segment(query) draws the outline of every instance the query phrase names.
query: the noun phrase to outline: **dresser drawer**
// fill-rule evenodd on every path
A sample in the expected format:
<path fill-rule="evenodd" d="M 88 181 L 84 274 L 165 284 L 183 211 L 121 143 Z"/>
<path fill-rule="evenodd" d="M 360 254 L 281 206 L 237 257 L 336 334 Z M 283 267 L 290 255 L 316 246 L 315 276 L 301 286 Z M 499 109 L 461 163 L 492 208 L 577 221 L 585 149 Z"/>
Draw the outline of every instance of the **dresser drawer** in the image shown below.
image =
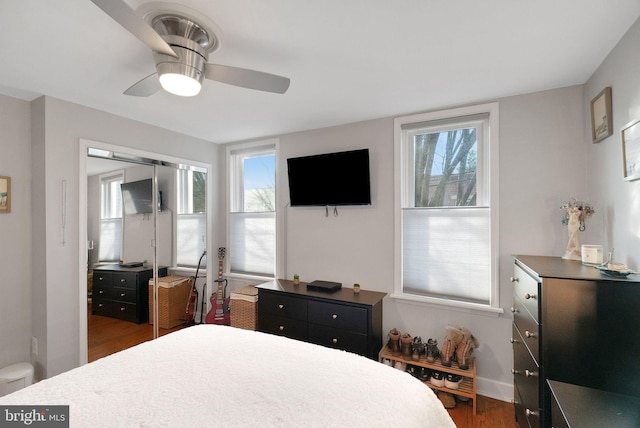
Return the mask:
<path fill-rule="evenodd" d="M 512 279 L 514 286 L 514 295 L 523 301 L 524 306 L 535 320 L 539 324 L 539 283 L 522 269 L 516 265 L 514 267 L 514 275 Z"/>
<path fill-rule="evenodd" d="M 310 323 L 318 324 L 340 329 L 366 334 L 368 321 L 368 312 L 366 309 L 357 307 L 331 303 L 314 301 L 309 301 L 308 306 L 308 319 Z"/>
<path fill-rule="evenodd" d="M 519 428 L 540 428 L 541 424 L 541 420 L 538 414 L 532 414 L 529 409 L 525 408 L 525 405 L 523 404 L 521 396 L 518 390 L 517 385 L 514 384 L 514 396 L 515 400 L 514 402 L 516 422 L 517 422 Z"/>
<path fill-rule="evenodd" d="M 309 326 L 309 341 L 321 345 L 328 347 L 340 349 L 362 355 L 365 355 L 367 351 L 367 334 L 359 333 L 326 326 L 311 324 Z"/>
<path fill-rule="evenodd" d="M 132 273 L 114 272 L 113 275 L 113 281 L 112 285 L 115 287 L 131 288 L 133 289 L 137 288 L 138 282 L 138 276 L 136 273 Z"/>
<path fill-rule="evenodd" d="M 93 277 L 93 285 L 94 289 L 101 286 L 106 287 L 111 287 L 113 280 L 113 272 L 102 272 L 95 269 Z"/>
<path fill-rule="evenodd" d="M 539 325 L 526 309 L 524 308 L 524 304 L 518 297 L 514 297 L 514 323 L 519 331 L 531 354 L 538 364 L 540 364 L 539 353 Z"/>
<path fill-rule="evenodd" d="M 524 343 L 524 341 L 514 324 L 512 332 L 514 359 L 514 382 L 520 395 L 524 408 L 534 412 L 539 415 L 540 409 L 540 382 L 540 370 L 534 359 L 533 359 Z"/>
<path fill-rule="evenodd" d="M 109 295 L 108 293 L 108 298 L 118 301 L 132 303 L 136 304 L 137 300 L 137 290 L 135 289 L 119 287 L 111 287 Z"/>
<path fill-rule="evenodd" d="M 306 322 L 307 318 L 307 301 L 303 299 L 290 296 L 279 293 L 271 293 L 260 290 L 258 303 L 259 307 L 259 313 L 263 313 L 266 315 L 271 315 L 279 317 L 285 317 Z"/>
<path fill-rule="evenodd" d="M 138 322 L 137 304 L 133 303 L 119 302 L 115 301 L 112 302 L 113 308 L 112 307 L 113 312 L 112 316 L 124 320 L 134 322 Z M 141 322 L 145 322 L 142 319 Z"/>
<path fill-rule="evenodd" d="M 259 330 L 268 333 L 284 336 L 295 339 L 306 341 L 308 340 L 307 323 L 302 321 L 290 318 L 263 314 L 259 312 Z"/>

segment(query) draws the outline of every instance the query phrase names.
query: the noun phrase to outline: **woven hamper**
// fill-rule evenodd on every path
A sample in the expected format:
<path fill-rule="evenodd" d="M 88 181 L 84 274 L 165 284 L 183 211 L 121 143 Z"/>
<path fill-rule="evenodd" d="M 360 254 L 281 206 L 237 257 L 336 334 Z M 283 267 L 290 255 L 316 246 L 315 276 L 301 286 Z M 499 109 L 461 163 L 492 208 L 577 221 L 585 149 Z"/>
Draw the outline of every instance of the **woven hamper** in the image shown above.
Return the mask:
<path fill-rule="evenodd" d="M 231 293 L 230 298 L 230 306 L 231 326 L 254 331 L 257 329 L 257 317 L 258 307 L 257 303 L 258 299 L 258 290 L 254 285 L 250 285 L 237 290 Z"/>
<path fill-rule="evenodd" d="M 192 279 L 187 277 L 177 276 L 158 277 L 159 284 L 158 291 L 158 311 L 159 327 L 165 329 L 169 329 L 184 323 L 186 319 L 186 308 L 192 284 Z M 154 311 L 153 304 L 153 278 L 149 282 L 149 323 L 153 324 Z"/>

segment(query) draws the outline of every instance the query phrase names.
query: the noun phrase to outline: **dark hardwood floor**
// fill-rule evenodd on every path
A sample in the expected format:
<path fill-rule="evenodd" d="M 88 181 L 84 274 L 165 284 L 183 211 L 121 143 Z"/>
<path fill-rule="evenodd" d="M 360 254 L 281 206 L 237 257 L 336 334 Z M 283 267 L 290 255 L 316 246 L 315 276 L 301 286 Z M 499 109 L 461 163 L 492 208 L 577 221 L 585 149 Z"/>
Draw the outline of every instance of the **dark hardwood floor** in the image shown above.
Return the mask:
<path fill-rule="evenodd" d="M 103 357 L 149 340 L 153 339 L 153 326 L 147 323 L 137 324 L 106 317 L 92 315 L 89 310 L 88 321 L 88 361 L 91 362 Z M 515 421 L 513 404 L 478 395 L 477 410 L 477 415 L 474 415 L 471 401 L 464 403 L 458 402 L 455 408 L 447 410 L 458 428 L 518 428 Z M 160 335 L 167 334 L 185 327 L 179 326 L 172 329 L 160 329 Z"/>

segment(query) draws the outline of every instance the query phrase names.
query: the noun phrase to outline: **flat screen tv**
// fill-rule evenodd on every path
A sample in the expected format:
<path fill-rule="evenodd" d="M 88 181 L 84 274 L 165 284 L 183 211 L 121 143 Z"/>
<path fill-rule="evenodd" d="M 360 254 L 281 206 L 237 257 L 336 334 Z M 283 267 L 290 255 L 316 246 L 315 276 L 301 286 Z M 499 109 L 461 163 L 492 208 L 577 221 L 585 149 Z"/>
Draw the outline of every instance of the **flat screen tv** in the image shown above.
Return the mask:
<path fill-rule="evenodd" d="M 327 206 L 350 205 L 371 205 L 370 182 L 369 153 L 368 149 L 357 150 L 291 158 L 287 159 L 290 200 L 291 206 Z"/>
<path fill-rule="evenodd" d="M 153 186 L 152 179 L 147 179 L 143 180 L 124 183 L 121 184 L 122 200 L 124 212 L 126 215 L 133 214 L 145 214 L 153 212 Z"/>

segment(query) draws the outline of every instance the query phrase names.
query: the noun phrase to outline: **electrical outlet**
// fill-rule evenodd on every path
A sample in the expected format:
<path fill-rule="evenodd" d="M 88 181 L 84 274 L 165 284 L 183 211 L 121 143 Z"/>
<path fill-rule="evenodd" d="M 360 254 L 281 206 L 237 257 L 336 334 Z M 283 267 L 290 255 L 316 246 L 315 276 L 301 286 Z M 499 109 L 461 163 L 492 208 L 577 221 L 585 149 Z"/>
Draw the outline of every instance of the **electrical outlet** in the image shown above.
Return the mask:
<path fill-rule="evenodd" d="M 38 353 L 38 340 L 36 337 L 32 337 L 31 344 L 31 350 L 32 354 L 36 355 L 37 357 Z"/>

